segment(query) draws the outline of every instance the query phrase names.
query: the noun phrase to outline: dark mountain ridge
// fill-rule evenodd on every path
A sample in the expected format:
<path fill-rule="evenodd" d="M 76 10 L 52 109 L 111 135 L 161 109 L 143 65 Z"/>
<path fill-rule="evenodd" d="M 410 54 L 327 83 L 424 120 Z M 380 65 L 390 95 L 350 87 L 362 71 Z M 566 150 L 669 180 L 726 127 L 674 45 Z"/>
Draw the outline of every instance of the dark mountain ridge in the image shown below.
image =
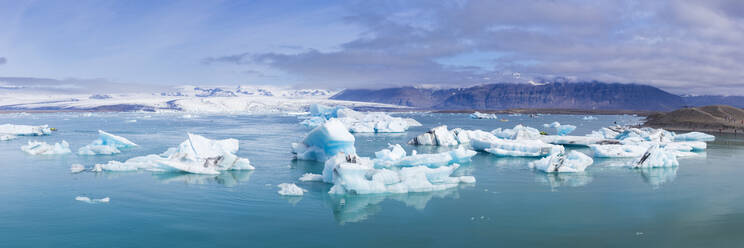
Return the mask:
<path fill-rule="evenodd" d="M 670 111 L 688 105 L 685 98 L 649 85 L 594 82 L 580 82 L 578 83 L 551 83 L 543 85 L 500 83 L 453 89 L 437 89 L 406 87 L 381 89 L 377 90 L 363 89 L 347 89 L 332 97 L 332 99 L 374 102 L 400 105 L 424 109 L 451 110 L 499 110 L 517 108 L 583 109 L 600 110 L 625 110 Z"/>

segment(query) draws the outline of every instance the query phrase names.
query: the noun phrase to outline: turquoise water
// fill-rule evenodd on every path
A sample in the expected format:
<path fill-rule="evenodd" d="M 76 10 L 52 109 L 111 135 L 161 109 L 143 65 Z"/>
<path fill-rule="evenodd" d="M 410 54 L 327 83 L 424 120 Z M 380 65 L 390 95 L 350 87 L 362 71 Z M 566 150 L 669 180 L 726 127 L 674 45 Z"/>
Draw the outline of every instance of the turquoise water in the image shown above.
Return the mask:
<path fill-rule="evenodd" d="M 618 160 L 598 160 L 583 174 L 548 175 L 527 169 L 529 159 L 499 158 L 484 153 L 478 154 L 470 164 L 464 164 L 456 173 L 476 176 L 477 183 L 442 192 L 368 196 L 330 196 L 328 184 L 296 181 L 304 172 L 320 173 L 323 165 L 317 162 L 293 161 L 289 144 L 300 140 L 308 130 L 300 126 L 295 116 L 195 116 L 187 119 L 180 115 L 128 113 L 98 113 L 91 115 L 67 114 L 0 115 L 0 123 L 47 125 L 60 129 L 51 136 L 25 137 L 0 143 L 1 166 L 0 181 L 0 238 L 3 247 L 286 247 L 481 247 L 485 246 L 518 247 L 622 247 L 643 246 L 666 247 L 740 247 L 744 245 L 744 195 L 737 190 L 744 188 L 744 142 L 740 137 L 722 136 L 710 144 L 704 157 L 681 159 L 679 169 L 635 170 L 610 166 Z M 213 139 L 234 138 L 240 140 L 239 156 L 249 158 L 257 169 L 252 172 L 232 172 L 219 175 L 161 174 L 148 172 L 71 174 L 68 169 L 73 162 L 86 165 L 162 152 L 186 139 L 186 132 L 193 132 Z M 356 134 L 359 155 L 368 156 L 392 143 L 404 144 L 412 137 L 437 125 L 488 130 L 522 124 L 542 128 L 542 124 L 554 121 L 577 125 L 576 135 L 615 123 L 633 123 L 640 119 L 632 116 L 598 116 L 599 120 L 585 121 L 579 116 L 547 115 L 536 118 L 501 116 L 512 121 L 473 120 L 462 114 L 400 114 L 415 118 L 425 125 L 403 134 Z M 73 151 L 95 139 L 98 128 L 125 137 L 141 146 L 113 156 L 32 156 L 18 149 L 30 139 L 51 142 L 68 141 Z M 302 197 L 284 197 L 277 194 L 277 183 L 293 182 L 309 191 Z M 105 204 L 88 204 L 74 200 L 75 196 L 110 197 L 112 202 Z M 406 151 L 436 152 L 437 148 L 406 146 Z"/>

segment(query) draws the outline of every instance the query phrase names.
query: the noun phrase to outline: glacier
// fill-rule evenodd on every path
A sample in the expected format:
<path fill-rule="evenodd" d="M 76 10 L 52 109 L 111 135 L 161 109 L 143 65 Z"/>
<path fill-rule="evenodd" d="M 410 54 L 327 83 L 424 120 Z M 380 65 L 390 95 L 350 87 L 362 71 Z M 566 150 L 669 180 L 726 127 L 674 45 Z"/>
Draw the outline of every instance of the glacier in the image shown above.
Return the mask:
<path fill-rule="evenodd" d="M 239 150 L 239 142 L 235 139 L 212 140 L 199 135 L 188 133 L 188 139 L 184 141 L 176 148 L 170 148 L 165 152 L 159 155 L 153 154 L 135 157 L 129 159 L 124 162 L 114 161 L 110 161 L 105 164 L 95 164 L 93 171 L 130 171 L 143 170 L 160 172 L 179 171 L 198 174 L 219 174 L 223 171 L 228 170 L 255 170 L 248 159 L 238 157 L 234 154 Z"/>
<path fill-rule="evenodd" d="M 325 161 L 338 153 L 351 154 L 357 154 L 354 146 L 355 138 L 348 130 L 343 123 L 336 119 L 332 119 L 315 128 L 308 133 L 301 143 L 292 143 L 292 151 L 296 156 L 297 159 L 306 160 L 315 160 L 321 162 Z"/>
<path fill-rule="evenodd" d="M 72 153 L 69 147 L 69 143 L 63 140 L 61 142 L 51 145 L 45 142 L 33 141 L 28 141 L 28 144 L 21 147 L 21 150 L 29 154 L 34 155 L 56 155 Z"/>
<path fill-rule="evenodd" d="M 567 156 L 563 153 L 556 153 L 544 158 L 529 163 L 530 168 L 542 171 L 548 173 L 557 172 L 561 173 L 566 172 L 582 172 L 593 163 L 593 159 L 583 153 L 576 151 L 570 151 Z"/>
<path fill-rule="evenodd" d="M 111 134 L 106 132 L 102 130 L 98 130 L 99 138 L 95 140 L 91 143 L 79 149 L 78 152 L 79 155 L 107 155 L 119 153 L 121 152 L 120 149 L 129 148 L 139 146 L 134 143 L 123 137 Z"/>

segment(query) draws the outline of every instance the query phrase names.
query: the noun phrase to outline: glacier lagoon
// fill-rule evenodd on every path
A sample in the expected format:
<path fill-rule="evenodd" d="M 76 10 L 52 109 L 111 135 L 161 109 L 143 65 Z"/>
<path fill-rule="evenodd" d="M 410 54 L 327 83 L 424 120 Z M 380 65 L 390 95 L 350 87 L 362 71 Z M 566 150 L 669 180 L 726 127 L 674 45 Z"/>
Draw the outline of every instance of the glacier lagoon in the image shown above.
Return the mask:
<path fill-rule="evenodd" d="M 702 156 L 680 158 L 679 168 L 631 169 L 614 165 L 626 160 L 598 158 L 584 173 L 545 174 L 527 166 L 534 158 L 497 157 L 480 151 L 470 163 L 464 163 L 455 174 L 475 176 L 478 182 L 443 191 L 385 195 L 328 195 L 331 184 L 298 181 L 304 173 L 322 173 L 323 162 L 293 160 L 290 143 L 300 141 L 308 131 L 296 116 L 217 115 L 149 113 L 40 113 L 36 114 L 0 114 L 0 124 L 48 125 L 58 130 L 47 136 L 20 136 L 14 140 L 0 141 L 3 172 L 0 176 L 0 237 L 6 247 L 99 247 L 103 246 L 256 247 L 322 247 L 354 246 L 359 247 L 562 246 L 583 247 L 653 245 L 664 247 L 734 247 L 744 242 L 739 230 L 744 229 L 744 195 L 737 191 L 743 187 L 744 138 L 719 134 Z M 187 132 L 202 135 L 211 139 L 238 138 L 241 147 L 236 156 L 250 159 L 254 171 L 225 171 L 218 175 L 202 175 L 182 173 L 132 172 L 70 173 L 70 165 L 80 164 L 89 168 L 98 163 L 160 153 L 186 139 Z M 456 148 L 406 145 L 408 140 L 436 126 L 445 125 L 451 128 L 480 129 L 510 128 L 517 124 L 541 128 L 544 123 L 558 122 L 578 126 L 572 134 L 582 135 L 605 126 L 637 123 L 641 118 L 632 116 L 598 116 L 594 121 L 576 115 L 506 116 L 508 122 L 491 119 L 474 120 L 466 114 L 401 113 L 394 116 L 414 118 L 423 124 L 404 133 L 355 133 L 357 154 L 368 157 L 391 144 L 402 144 L 405 150 L 431 154 Z M 140 145 L 112 155 L 81 156 L 74 153 L 58 155 L 28 155 L 19 148 L 33 140 L 52 144 L 66 140 L 74 151 L 96 139 L 100 129 L 126 138 Z M 307 191 L 301 196 L 282 196 L 277 193 L 280 183 L 294 183 Z M 111 198 L 109 202 L 75 200 L 78 196 L 93 199 Z M 567 147 L 590 155 L 590 148 Z"/>

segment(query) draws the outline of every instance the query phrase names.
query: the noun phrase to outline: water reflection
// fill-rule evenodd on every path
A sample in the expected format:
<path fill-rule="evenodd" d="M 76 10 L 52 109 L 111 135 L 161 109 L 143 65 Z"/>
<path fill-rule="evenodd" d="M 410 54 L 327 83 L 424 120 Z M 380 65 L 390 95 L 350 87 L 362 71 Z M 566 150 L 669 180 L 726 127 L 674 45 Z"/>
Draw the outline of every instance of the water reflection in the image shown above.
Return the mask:
<path fill-rule="evenodd" d="M 239 184 L 248 182 L 253 171 L 223 171 L 221 174 L 215 175 L 196 174 L 176 172 L 172 173 L 153 173 L 152 175 L 158 180 L 164 183 L 174 183 L 197 184 L 219 184 L 228 187 L 233 187 L 239 185 Z"/>
<path fill-rule="evenodd" d="M 550 186 L 551 190 L 555 191 L 561 187 L 579 187 L 584 186 L 592 182 L 593 178 L 591 175 L 585 172 L 575 173 L 551 173 L 535 172 L 536 175 L 535 180 L 540 183 Z"/>
<path fill-rule="evenodd" d="M 326 202 L 332 209 L 335 220 L 340 224 L 361 222 L 376 214 L 382 210 L 381 204 L 387 199 L 395 200 L 403 203 L 408 207 L 412 207 L 419 210 L 423 210 L 427 205 L 429 201 L 435 198 L 443 199 L 448 198 L 455 199 L 459 198 L 458 188 L 455 188 L 441 191 L 416 193 L 398 194 L 372 195 L 328 195 Z M 465 184 L 460 187 L 467 187 Z"/>
<path fill-rule="evenodd" d="M 677 175 L 677 171 L 679 167 L 667 167 L 663 168 L 639 168 L 634 170 L 639 172 L 644 182 L 645 182 L 651 185 L 656 189 L 657 189 L 663 184 L 674 181 Z"/>

